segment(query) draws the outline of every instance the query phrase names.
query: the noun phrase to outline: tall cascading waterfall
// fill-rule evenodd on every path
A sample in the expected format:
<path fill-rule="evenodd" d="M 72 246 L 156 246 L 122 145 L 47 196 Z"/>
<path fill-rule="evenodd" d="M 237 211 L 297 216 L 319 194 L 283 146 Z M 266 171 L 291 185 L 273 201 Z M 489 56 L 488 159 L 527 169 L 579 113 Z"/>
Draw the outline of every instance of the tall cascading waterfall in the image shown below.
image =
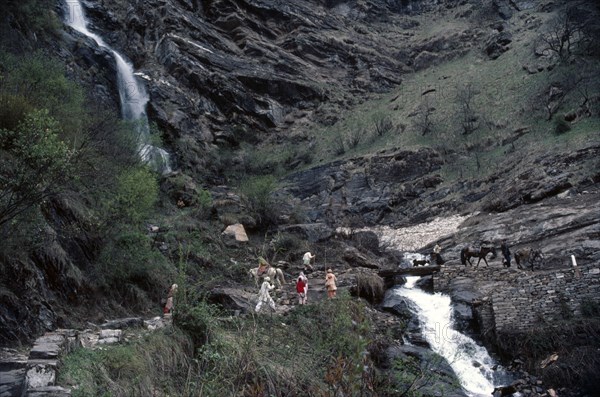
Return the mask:
<path fill-rule="evenodd" d="M 155 146 L 150 143 L 150 132 L 146 109 L 149 98 L 144 84 L 136 77 L 132 65 L 128 62 L 117 52 L 105 43 L 100 36 L 88 30 L 84 11 L 80 0 L 65 0 L 68 10 L 66 23 L 75 30 L 94 40 L 100 46 L 111 52 L 116 60 L 118 88 L 120 98 L 122 118 L 133 123 L 136 132 L 138 136 L 138 154 L 144 162 L 150 165 L 158 172 L 162 174 L 170 172 L 169 155 L 164 149 Z"/>
<path fill-rule="evenodd" d="M 505 384 L 509 377 L 495 362 L 490 356 L 484 347 L 480 346 L 470 337 L 461 333 L 454 329 L 454 322 L 452 318 L 452 308 L 450 296 L 439 293 L 431 294 L 414 287 L 419 277 L 407 277 L 407 282 L 404 286 L 394 288 L 393 293 L 406 298 L 412 303 L 411 309 L 417 314 L 423 335 L 430 345 L 432 350 L 446 359 L 457 376 L 464 390 L 471 396 L 490 396 L 494 390 L 500 383 Z"/>

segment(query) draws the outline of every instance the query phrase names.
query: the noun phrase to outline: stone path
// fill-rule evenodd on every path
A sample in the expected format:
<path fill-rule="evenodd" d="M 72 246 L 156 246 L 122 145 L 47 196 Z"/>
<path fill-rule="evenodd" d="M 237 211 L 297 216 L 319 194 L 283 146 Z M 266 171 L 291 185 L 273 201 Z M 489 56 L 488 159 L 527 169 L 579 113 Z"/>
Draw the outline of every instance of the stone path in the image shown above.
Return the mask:
<path fill-rule="evenodd" d="M 99 346 L 118 343 L 123 340 L 123 328 L 142 327 L 151 331 L 165 326 L 171 321 L 170 314 L 164 317 L 156 317 L 150 320 L 135 317 L 110 321 L 95 328 L 81 331 L 70 329 L 59 329 L 45 334 L 38 338 L 31 349 L 27 352 L 9 348 L 0 349 L 0 397 L 64 397 L 71 396 L 71 390 L 56 385 L 57 373 L 60 357 L 79 347 L 93 349 Z"/>

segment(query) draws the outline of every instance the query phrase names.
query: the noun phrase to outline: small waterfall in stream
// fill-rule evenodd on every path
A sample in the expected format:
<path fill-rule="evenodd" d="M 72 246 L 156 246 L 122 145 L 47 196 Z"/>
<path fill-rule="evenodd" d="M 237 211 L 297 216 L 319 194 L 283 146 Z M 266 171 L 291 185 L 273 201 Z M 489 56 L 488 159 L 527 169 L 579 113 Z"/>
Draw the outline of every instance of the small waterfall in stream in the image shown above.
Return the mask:
<path fill-rule="evenodd" d="M 67 24 L 75 30 L 94 40 L 100 46 L 111 52 L 116 60 L 118 88 L 120 98 L 122 118 L 133 123 L 138 139 L 138 153 L 142 161 L 150 165 L 158 172 L 162 174 L 170 172 L 169 155 L 164 149 L 154 146 L 150 142 L 150 130 L 146 110 L 146 106 L 149 99 L 145 86 L 136 76 L 132 65 L 128 62 L 117 52 L 104 42 L 100 36 L 88 30 L 84 11 L 80 0 L 65 0 L 68 9 Z"/>
<path fill-rule="evenodd" d="M 411 308 L 417 314 L 423 335 L 430 345 L 432 350 L 446 359 L 459 379 L 462 387 L 471 396 L 484 396 L 489 397 L 498 384 L 509 379 L 502 369 L 493 370 L 497 365 L 489 355 L 485 348 L 479 345 L 471 338 L 453 329 L 452 309 L 450 297 L 440 293 L 431 294 L 414 287 L 419 277 L 407 277 L 407 282 L 404 286 L 395 288 L 393 292 L 398 295 L 406 298 L 412 303 Z"/>

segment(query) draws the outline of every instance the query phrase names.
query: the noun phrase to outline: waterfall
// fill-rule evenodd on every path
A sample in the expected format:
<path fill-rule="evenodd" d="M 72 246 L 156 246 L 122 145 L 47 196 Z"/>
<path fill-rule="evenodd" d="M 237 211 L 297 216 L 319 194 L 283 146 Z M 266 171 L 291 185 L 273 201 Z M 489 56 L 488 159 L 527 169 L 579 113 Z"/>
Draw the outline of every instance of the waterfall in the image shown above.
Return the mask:
<path fill-rule="evenodd" d="M 403 287 L 393 289 L 393 293 L 407 298 L 411 303 L 411 309 L 417 314 L 423 335 L 430 345 L 432 350 L 446 359 L 459 379 L 462 386 L 469 396 L 483 396 L 490 397 L 496 385 L 507 377 L 501 369 L 494 370 L 497 366 L 484 347 L 480 346 L 468 336 L 456 331 L 453 327 L 451 300 L 449 296 L 439 293 L 431 294 L 414 287 L 415 283 L 420 277 L 407 277 L 407 282 Z"/>
<path fill-rule="evenodd" d="M 88 29 L 84 11 L 80 0 L 66 0 L 68 11 L 66 23 L 75 30 L 94 40 L 98 46 L 105 48 L 112 53 L 116 61 L 118 88 L 120 98 L 122 119 L 133 123 L 138 141 L 138 153 L 141 159 L 162 174 L 170 172 L 169 155 L 164 149 L 154 146 L 150 142 L 150 130 L 146 110 L 146 106 L 149 99 L 145 86 L 136 76 L 132 65 L 128 62 L 117 52 L 105 43 L 102 38 Z"/>

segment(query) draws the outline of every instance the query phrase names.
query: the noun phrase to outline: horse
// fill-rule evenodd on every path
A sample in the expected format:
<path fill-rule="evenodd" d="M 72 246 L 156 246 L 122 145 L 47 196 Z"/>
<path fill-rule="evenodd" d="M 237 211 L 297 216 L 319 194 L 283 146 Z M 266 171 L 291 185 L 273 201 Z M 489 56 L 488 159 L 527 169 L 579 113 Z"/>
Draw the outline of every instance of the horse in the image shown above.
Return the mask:
<path fill-rule="evenodd" d="M 269 276 L 273 280 L 275 280 L 279 288 L 285 284 L 285 278 L 282 270 L 278 268 L 272 267 L 274 266 L 269 266 L 264 272 L 264 273 L 259 276 L 258 273 L 258 267 L 249 270 L 249 276 L 254 278 L 256 286 L 258 287 L 258 283 L 260 278 L 265 276 Z"/>
<path fill-rule="evenodd" d="M 479 259 L 475 267 L 478 267 L 479 263 L 483 259 L 487 267 L 489 265 L 486 259 L 487 254 L 492 253 L 491 259 L 496 258 L 496 252 L 495 247 L 491 246 L 482 246 L 478 249 L 471 247 L 467 246 L 462 249 L 460 253 L 461 263 L 466 266 L 468 262 L 472 266 L 470 258 L 474 257 L 478 257 Z"/>
<path fill-rule="evenodd" d="M 531 270 L 534 271 L 534 265 L 537 265 L 538 268 L 540 268 L 543 262 L 544 258 L 541 250 L 531 248 L 527 247 L 528 248 L 522 248 L 516 251 L 514 255 L 515 260 L 519 269 L 523 269 L 521 263 L 527 263 L 531 266 Z"/>

